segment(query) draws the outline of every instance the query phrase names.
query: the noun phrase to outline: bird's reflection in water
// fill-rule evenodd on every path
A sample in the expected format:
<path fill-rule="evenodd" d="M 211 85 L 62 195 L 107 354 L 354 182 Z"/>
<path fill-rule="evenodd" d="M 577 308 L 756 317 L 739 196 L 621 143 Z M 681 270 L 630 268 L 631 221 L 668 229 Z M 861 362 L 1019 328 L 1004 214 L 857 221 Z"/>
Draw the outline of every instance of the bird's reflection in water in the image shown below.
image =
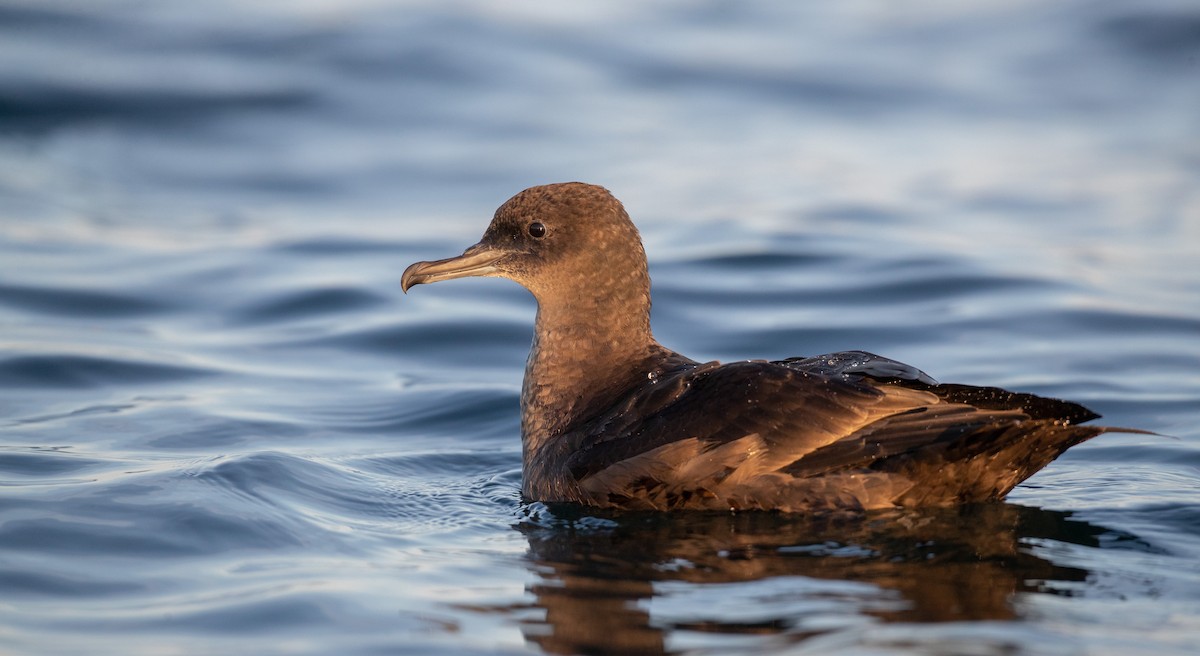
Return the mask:
<path fill-rule="evenodd" d="M 1017 616 L 1012 594 L 1023 591 L 1056 592 L 1056 582 L 1083 581 L 1087 571 L 1058 565 L 1031 553 L 1029 541 L 1040 538 L 1096 546 L 1100 535 L 1112 532 L 1053 512 L 1000 503 L 951 509 L 879 513 L 857 518 L 810 519 L 769 513 L 587 516 L 567 508 L 529 507 L 527 520 L 516 527 L 529 538 L 531 566 L 541 579 L 530 587 L 545 620 L 524 623 L 525 636 L 548 653 L 671 654 L 690 635 L 711 646 L 716 637 L 759 636 L 789 642 L 868 622 L 936 622 L 1010 619 Z"/>

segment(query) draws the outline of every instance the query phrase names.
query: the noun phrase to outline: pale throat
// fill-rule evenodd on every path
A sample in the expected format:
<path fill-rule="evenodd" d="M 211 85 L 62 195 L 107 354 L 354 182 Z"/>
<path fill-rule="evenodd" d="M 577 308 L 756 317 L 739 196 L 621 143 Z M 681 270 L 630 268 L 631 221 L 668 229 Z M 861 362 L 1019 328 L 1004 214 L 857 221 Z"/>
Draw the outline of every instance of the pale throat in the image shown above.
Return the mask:
<path fill-rule="evenodd" d="M 632 286 L 622 281 L 607 285 L 597 285 L 580 293 L 547 295 L 537 293 L 538 307 L 535 329 L 534 359 L 545 359 L 547 366 L 571 363 L 576 365 L 585 364 L 598 368 L 638 359 L 654 344 L 649 322 L 650 302 L 648 280 Z"/>
<path fill-rule="evenodd" d="M 615 400 L 607 397 L 616 389 L 625 389 L 638 378 L 647 375 L 641 370 L 653 353 L 659 349 L 650 331 L 648 283 L 643 283 L 640 288 L 600 287 L 592 294 L 540 296 L 532 348 L 527 362 L 522 396 L 523 432 L 527 440 L 540 442 L 563 428 L 556 419 L 574 416 L 586 407 L 595 410 Z M 598 381 L 607 381 L 609 385 L 598 385 Z"/>

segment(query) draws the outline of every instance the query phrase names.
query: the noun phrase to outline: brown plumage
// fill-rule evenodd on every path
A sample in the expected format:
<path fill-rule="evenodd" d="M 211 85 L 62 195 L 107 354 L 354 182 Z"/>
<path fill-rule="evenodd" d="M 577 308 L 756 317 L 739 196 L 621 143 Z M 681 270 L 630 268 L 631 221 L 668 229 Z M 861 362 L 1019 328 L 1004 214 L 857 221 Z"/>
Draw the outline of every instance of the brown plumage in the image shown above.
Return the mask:
<path fill-rule="evenodd" d="M 1113 428 L 1075 425 L 1098 416 L 1078 404 L 993 388 L 938 384 L 917 368 L 861 351 L 769 362 L 699 363 L 657 344 L 649 328 L 650 284 L 640 236 L 620 203 L 603 188 L 580 182 L 528 188 L 500 206 L 481 241 L 456 258 L 412 264 L 403 274 L 402 287 L 467 276 L 507 277 L 530 289 L 538 303 L 535 334 L 522 389 L 523 492 L 527 499 L 629 509 L 767 509 L 794 512 L 964 503 L 999 499 L 1070 447 Z"/>

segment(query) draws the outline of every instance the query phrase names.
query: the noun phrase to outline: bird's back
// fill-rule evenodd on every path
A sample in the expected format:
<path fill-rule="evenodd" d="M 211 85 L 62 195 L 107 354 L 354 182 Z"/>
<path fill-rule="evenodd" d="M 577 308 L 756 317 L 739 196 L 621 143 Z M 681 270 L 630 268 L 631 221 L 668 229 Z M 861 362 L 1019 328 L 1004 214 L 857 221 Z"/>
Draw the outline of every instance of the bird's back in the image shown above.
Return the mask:
<path fill-rule="evenodd" d="M 1075 425 L 1098 416 L 1078 404 L 986 387 L 940 385 L 913 367 L 864 352 L 849 352 L 786 360 L 696 364 L 686 360 L 636 386 L 605 410 L 580 418 L 541 449 L 526 456 L 526 495 L 543 500 L 579 502 L 595 506 L 637 509 L 769 509 L 795 512 L 974 502 L 999 499 L 1068 448 L 1107 430 Z"/>

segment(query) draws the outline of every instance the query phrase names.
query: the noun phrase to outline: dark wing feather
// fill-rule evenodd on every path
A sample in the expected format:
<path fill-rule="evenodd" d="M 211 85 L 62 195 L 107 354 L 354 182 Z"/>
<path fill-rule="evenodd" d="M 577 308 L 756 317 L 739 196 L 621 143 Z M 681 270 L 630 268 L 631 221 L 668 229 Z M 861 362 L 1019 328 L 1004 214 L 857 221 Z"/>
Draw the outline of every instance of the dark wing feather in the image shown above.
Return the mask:
<path fill-rule="evenodd" d="M 567 464 L 575 479 L 582 480 L 617 463 L 683 440 L 695 440 L 705 452 L 753 433 L 761 436 L 778 449 L 786 445 L 788 450 L 799 455 L 845 435 L 849 428 L 861 422 L 865 410 L 884 396 L 875 387 L 805 373 L 762 361 L 723 364 L 711 363 L 660 377 L 658 382 L 643 386 L 609 411 L 575 430 Z"/>
<path fill-rule="evenodd" d="M 794 357 L 774 362 L 795 370 L 827 377 L 844 376 L 866 376 L 879 380 L 913 381 L 935 386 L 938 382 L 921 370 L 907 364 L 864 351 L 844 351 L 810 357 Z"/>
<path fill-rule="evenodd" d="M 798 370 L 823 376 L 866 376 L 876 380 L 931 391 L 948 403 L 963 404 L 985 409 L 999 410 L 1020 409 L 1034 419 L 1048 419 L 1075 424 L 1085 422 L 1101 416 L 1078 404 L 1029 394 L 1011 392 L 1000 388 L 938 383 L 930 376 L 916 367 L 865 351 L 844 351 L 819 356 L 787 358 L 776 363 Z"/>
<path fill-rule="evenodd" d="M 1027 424 L 1026 429 L 1065 423 L 1033 419 L 1020 409 L 988 410 L 950 403 L 916 408 L 883 418 L 853 433 L 803 456 L 780 471 L 799 477 L 819 476 L 836 471 L 860 469 L 893 470 L 889 463 L 900 462 L 899 457 L 945 449 L 954 444 L 963 458 L 972 457 L 993 451 L 999 446 L 981 438 L 995 428 Z M 1096 429 L 1089 428 L 1094 436 Z"/>
<path fill-rule="evenodd" d="M 1023 393 L 1017 393 L 994 387 L 982 387 L 954 384 L 942 384 L 927 388 L 948 403 L 963 404 L 989 410 L 1018 409 L 1034 419 L 1042 419 L 1077 424 L 1099 418 L 1100 415 L 1077 403 Z"/>
<path fill-rule="evenodd" d="M 582 497 L 593 504 L 654 508 L 687 507 L 768 507 L 796 509 L 814 505 L 876 506 L 915 500 L 920 503 L 997 498 L 1071 446 L 1105 429 L 1067 425 L 1096 416 L 1079 405 L 991 388 L 938 384 L 915 368 L 861 351 L 812 358 L 683 366 L 635 390 L 615 406 L 568 432 L 560 443 L 565 464 Z"/>

